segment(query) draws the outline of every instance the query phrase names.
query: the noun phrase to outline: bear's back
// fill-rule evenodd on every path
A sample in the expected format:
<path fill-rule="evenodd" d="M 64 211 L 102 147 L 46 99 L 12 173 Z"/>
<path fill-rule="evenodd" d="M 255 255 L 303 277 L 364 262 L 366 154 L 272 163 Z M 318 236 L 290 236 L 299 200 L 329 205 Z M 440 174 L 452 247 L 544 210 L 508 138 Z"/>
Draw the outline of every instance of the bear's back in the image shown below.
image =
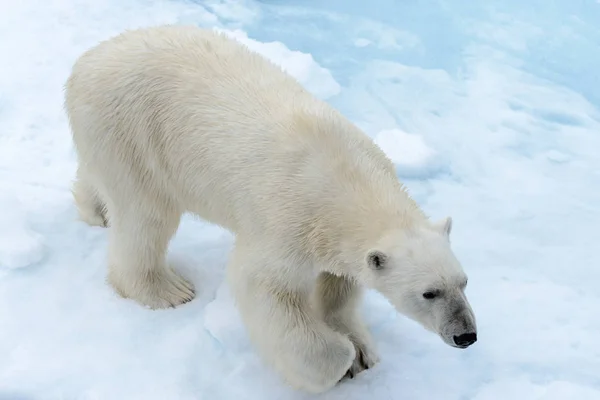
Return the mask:
<path fill-rule="evenodd" d="M 165 193 L 174 193 L 184 208 L 198 213 L 208 220 L 224 226 L 247 226 L 267 228 L 273 224 L 292 226 L 314 218 L 329 206 L 334 207 L 342 198 L 350 207 L 352 196 L 372 191 L 355 187 L 370 187 L 383 176 L 393 179 L 393 168 L 381 150 L 364 134 L 324 102 L 310 95 L 297 81 L 268 60 L 222 34 L 194 27 L 167 26 L 130 31 L 104 42 L 87 52 L 77 61 L 67 85 L 67 107 L 76 125 L 96 128 L 74 130 L 74 139 L 80 155 L 98 165 L 110 168 L 120 163 L 135 167 L 143 177 L 152 177 Z M 115 174 L 124 169 L 115 167 Z"/>
<path fill-rule="evenodd" d="M 240 116 L 268 119 L 264 112 L 281 112 L 292 104 L 296 95 L 305 97 L 304 102 L 309 95 L 297 81 L 272 62 L 222 33 L 190 26 L 162 26 L 128 31 L 105 41 L 83 54 L 75 64 L 68 86 L 75 87 L 79 79 L 89 90 L 85 95 L 92 98 L 110 92 L 113 98 L 117 92 L 121 97 L 116 105 L 134 107 L 142 94 L 160 103 L 161 107 L 154 107 L 154 111 L 163 109 L 170 104 L 177 107 L 201 108 L 211 105 L 221 112 L 236 112 Z M 126 104 L 129 100 L 134 104 Z"/>

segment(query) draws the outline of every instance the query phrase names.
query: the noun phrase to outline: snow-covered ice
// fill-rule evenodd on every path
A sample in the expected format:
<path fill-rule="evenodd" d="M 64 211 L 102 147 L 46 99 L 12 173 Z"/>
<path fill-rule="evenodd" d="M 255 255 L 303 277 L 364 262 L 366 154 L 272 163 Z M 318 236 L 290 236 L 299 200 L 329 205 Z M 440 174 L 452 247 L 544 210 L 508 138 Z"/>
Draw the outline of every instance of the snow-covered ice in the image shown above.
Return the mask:
<path fill-rule="evenodd" d="M 600 219 L 600 5 L 597 0 L 495 0 L 467 1 L 247 0 L 19 0 L 0 4 L 0 400 L 302 399 L 587 400 L 600 399 L 600 259 L 598 241 Z M 76 163 L 62 102 L 62 86 L 75 59 L 90 46 L 125 29 L 164 23 L 185 23 L 222 29 L 284 67 L 313 93 L 331 103 L 374 138 L 397 165 L 398 173 L 418 202 L 433 217 L 454 216 L 453 246 L 470 277 L 468 293 L 478 318 L 479 342 L 467 350 L 451 349 L 433 335 L 400 315 L 377 293 L 369 293 L 362 309 L 383 358 L 378 366 L 318 397 L 289 390 L 258 358 L 247 337 L 222 276 L 233 237 L 222 229 L 186 217 L 170 248 L 170 260 L 195 283 L 199 297 L 178 309 L 152 311 L 117 297 L 105 282 L 106 230 L 78 222 L 69 190 Z"/>

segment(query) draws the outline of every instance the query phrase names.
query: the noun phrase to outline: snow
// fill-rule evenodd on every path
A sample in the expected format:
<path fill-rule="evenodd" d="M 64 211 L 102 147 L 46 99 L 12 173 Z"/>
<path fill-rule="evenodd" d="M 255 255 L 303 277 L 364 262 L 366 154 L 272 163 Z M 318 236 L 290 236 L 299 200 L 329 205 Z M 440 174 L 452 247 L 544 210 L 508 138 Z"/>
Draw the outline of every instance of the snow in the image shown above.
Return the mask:
<path fill-rule="evenodd" d="M 26 0 L 3 3 L 0 21 L 0 227 L 0 400 L 192 399 L 352 399 L 537 400 L 600 399 L 600 275 L 597 232 L 600 226 L 600 74 L 600 8 L 597 1 L 502 0 L 425 2 L 321 0 L 288 1 L 178 0 Z M 221 229 L 186 216 L 172 243 L 169 258 L 197 287 L 198 298 L 177 309 L 151 311 L 116 296 L 106 283 L 106 230 L 78 222 L 69 189 L 77 165 L 62 105 L 62 86 L 75 59 L 90 46 L 123 30 L 161 23 L 190 23 L 222 29 L 284 67 L 317 96 L 327 100 L 373 137 L 396 164 L 399 176 L 431 218 L 453 216 L 452 245 L 470 277 L 468 295 L 478 318 L 479 341 L 466 351 L 449 348 L 435 336 L 395 312 L 379 294 L 369 292 L 362 310 L 383 358 L 379 365 L 319 397 L 290 390 L 257 358 L 222 279 L 232 236 Z"/>

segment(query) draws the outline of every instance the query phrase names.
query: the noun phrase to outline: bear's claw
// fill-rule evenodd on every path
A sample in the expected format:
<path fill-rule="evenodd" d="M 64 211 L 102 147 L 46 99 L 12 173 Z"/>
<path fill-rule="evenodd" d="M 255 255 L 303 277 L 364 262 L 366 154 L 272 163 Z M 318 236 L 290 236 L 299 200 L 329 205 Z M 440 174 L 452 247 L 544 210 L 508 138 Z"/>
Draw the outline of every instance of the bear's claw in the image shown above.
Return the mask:
<path fill-rule="evenodd" d="M 361 372 L 369 369 L 375 365 L 379 359 L 374 355 L 369 355 L 368 351 L 363 348 L 363 346 L 357 345 L 355 344 L 356 353 L 356 357 L 352 365 L 345 374 L 340 380 L 340 382 L 348 379 L 352 379 Z"/>

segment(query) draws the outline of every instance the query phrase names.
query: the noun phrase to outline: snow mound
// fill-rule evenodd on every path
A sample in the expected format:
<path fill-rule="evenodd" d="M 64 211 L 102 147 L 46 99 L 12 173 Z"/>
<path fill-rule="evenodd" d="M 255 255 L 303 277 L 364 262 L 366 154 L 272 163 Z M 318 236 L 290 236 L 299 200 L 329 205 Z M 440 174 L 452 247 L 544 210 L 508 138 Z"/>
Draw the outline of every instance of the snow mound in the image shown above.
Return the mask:
<path fill-rule="evenodd" d="M 341 87 L 333 77 L 329 70 L 320 66 L 315 60 L 311 54 L 290 50 L 287 46 L 282 43 L 277 41 L 269 42 L 260 42 L 249 38 L 245 31 L 237 30 L 229 30 L 217 29 L 222 32 L 244 44 L 251 50 L 256 52 L 266 57 L 273 62 L 278 65 L 295 78 L 309 91 L 316 96 L 322 99 L 326 99 L 335 96 L 341 91 Z"/>
<path fill-rule="evenodd" d="M 45 250 L 43 242 L 43 237 L 28 226 L 26 217 L 16 201 L 8 201 L 8 199 L 4 199 L 3 203 L 0 207 L 2 211 L 0 214 L 0 269 L 16 269 L 26 267 L 37 263 L 43 259 Z"/>
<path fill-rule="evenodd" d="M 211 336 L 223 347 L 231 351 L 239 351 L 250 346 L 246 334 L 246 330 L 242 322 L 227 284 L 222 282 L 217 292 L 215 299 L 206 306 L 205 311 L 204 327 Z"/>
<path fill-rule="evenodd" d="M 399 176 L 407 178 L 423 179 L 440 172 L 442 165 L 440 157 L 436 151 L 427 145 L 422 136 L 415 134 L 411 134 L 398 129 L 382 130 L 375 137 L 375 142 L 386 154 L 396 166 L 397 172 Z"/>

